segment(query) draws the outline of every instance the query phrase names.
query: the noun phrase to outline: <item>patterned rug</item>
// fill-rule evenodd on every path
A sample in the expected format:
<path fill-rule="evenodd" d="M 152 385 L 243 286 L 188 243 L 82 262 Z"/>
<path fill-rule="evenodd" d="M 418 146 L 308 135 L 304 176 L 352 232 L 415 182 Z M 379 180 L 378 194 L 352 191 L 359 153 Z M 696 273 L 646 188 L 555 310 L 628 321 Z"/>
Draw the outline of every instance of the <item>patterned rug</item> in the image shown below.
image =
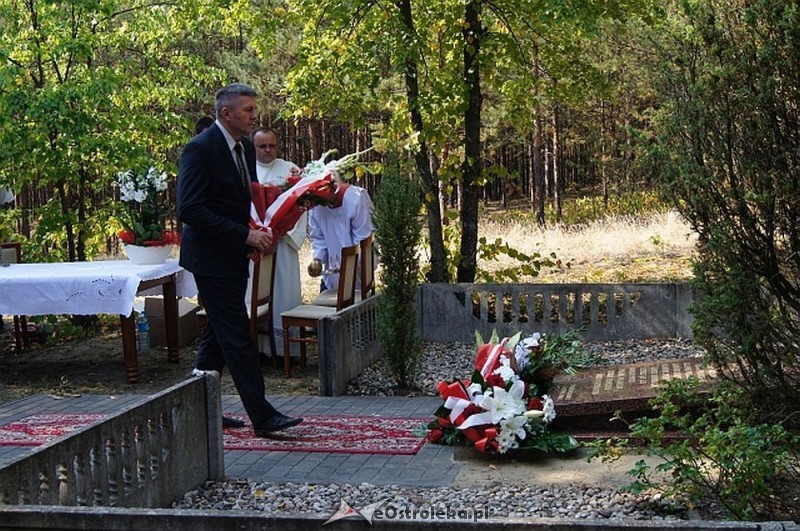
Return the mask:
<path fill-rule="evenodd" d="M 246 416 L 225 413 L 228 417 L 239 418 L 249 424 L 245 428 L 225 429 L 223 433 L 224 446 L 225 450 L 243 450 L 361 454 L 414 455 L 424 444 L 425 438 L 412 432 L 424 422 L 424 419 L 375 417 L 371 416 L 305 416 L 302 424 L 275 434 L 269 438 L 255 437 Z M 76 414 L 58 413 L 54 414 L 37 414 L 0 426 L 0 445 L 37 446 L 102 420 L 107 415 L 97 414 Z"/>
<path fill-rule="evenodd" d="M 106 418 L 105 414 L 72 414 L 61 413 L 57 414 L 35 414 L 0 426 L 0 445 L 27 446 L 38 446 L 44 444 Z"/>

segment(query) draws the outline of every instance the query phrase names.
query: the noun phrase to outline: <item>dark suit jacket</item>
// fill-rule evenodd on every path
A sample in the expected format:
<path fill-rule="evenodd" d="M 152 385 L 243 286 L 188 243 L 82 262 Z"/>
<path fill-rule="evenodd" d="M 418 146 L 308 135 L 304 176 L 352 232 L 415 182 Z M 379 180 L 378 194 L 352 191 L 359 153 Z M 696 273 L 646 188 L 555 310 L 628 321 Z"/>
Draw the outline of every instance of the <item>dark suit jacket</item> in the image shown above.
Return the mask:
<path fill-rule="evenodd" d="M 185 147 L 181 155 L 177 188 L 177 215 L 183 224 L 181 237 L 180 264 L 194 274 L 222 277 L 236 277 L 247 274 L 248 265 L 247 256 L 250 249 L 245 243 L 249 230 L 250 204 L 250 192 L 242 185 L 238 170 L 221 130 L 215 123 L 202 133 L 193 138 Z M 245 138 L 241 138 L 251 180 L 256 176 L 254 146 Z"/>

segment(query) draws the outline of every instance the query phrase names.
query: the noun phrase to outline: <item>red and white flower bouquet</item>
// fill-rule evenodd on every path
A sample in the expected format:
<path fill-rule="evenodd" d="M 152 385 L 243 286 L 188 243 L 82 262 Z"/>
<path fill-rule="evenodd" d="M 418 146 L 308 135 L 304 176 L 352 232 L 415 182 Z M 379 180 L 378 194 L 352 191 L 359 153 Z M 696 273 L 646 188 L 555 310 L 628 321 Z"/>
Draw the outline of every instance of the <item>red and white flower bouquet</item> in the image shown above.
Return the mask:
<path fill-rule="evenodd" d="M 252 183 L 252 197 L 250 227 L 257 230 L 271 230 L 273 234 L 273 241 L 277 242 L 284 234 L 292 229 L 306 210 L 319 204 L 320 198 L 327 196 L 330 187 L 335 186 L 333 176 L 356 166 L 359 157 L 372 149 L 372 148 L 326 162 L 325 161 L 334 151 L 325 152 L 320 159 L 308 163 L 300 175 L 290 177 L 287 181 L 287 186 L 283 188 L 271 185 L 262 185 L 258 183 Z"/>
<path fill-rule="evenodd" d="M 166 192 L 168 185 L 167 174 L 151 166 L 138 174 L 132 170 L 120 172 L 116 175 L 115 183 L 118 187 L 120 200 L 125 207 L 116 215 L 122 227 L 118 234 L 123 244 L 147 247 L 162 247 L 180 244 L 180 236 L 178 232 L 166 229 L 165 224 L 169 211 L 166 201 Z"/>
<path fill-rule="evenodd" d="M 445 403 L 435 411 L 436 419 L 427 424 L 427 437 L 430 442 L 452 445 L 471 445 L 481 452 L 492 454 L 503 454 L 513 449 L 534 449 L 546 452 L 565 452 L 578 447 L 578 443 L 571 435 L 550 431 L 549 426 L 556 417 L 555 403 L 547 392 L 558 372 L 573 372 L 576 368 L 588 363 L 579 341 L 573 334 L 548 338 L 538 333 L 520 340 L 521 334 L 500 340 L 495 332 L 487 343 L 476 333 L 477 344 L 475 370 L 471 378 L 438 383 L 438 390 Z"/>

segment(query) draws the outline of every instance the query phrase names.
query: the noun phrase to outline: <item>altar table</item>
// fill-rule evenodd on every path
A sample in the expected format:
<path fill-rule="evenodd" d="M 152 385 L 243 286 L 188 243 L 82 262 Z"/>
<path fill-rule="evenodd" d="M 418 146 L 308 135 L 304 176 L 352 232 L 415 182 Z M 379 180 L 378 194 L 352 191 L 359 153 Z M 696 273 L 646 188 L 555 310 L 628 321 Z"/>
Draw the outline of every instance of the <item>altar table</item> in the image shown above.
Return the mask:
<path fill-rule="evenodd" d="M 165 309 L 165 329 L 168 347 L 168 361 L 177 363 L 179 354 L 177 325 L 178 321 L 177 296 L 195 296 L 196 288 L 192 275 L 179 266 L 176 259 L 168 259 L 165 263 L 154 265 L 136 265 L 127 260 L 110 261 L 45 263 L 20 263 L 0 268 L 0 315 L 120 314 L 126 382 L 137 383 L 139 378 L 135 323 L 133 308 L 137 294 L 154 294 L 163 293 Z"/>

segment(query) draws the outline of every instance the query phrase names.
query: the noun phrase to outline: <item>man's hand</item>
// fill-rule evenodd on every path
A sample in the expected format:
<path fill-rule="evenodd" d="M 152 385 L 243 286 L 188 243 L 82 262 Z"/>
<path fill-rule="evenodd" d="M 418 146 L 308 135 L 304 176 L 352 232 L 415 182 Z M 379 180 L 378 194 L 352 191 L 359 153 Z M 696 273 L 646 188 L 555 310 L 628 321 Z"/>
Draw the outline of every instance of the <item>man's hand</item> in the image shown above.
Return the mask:
<path fill-rule="evenodd" d="M 272 230 L 268 228 L 264 230 L 258 230 L 250 229 L 246 242 L 250 246 L 260 253 L 262 254 L 269 249 L 272 243 Z"/>

